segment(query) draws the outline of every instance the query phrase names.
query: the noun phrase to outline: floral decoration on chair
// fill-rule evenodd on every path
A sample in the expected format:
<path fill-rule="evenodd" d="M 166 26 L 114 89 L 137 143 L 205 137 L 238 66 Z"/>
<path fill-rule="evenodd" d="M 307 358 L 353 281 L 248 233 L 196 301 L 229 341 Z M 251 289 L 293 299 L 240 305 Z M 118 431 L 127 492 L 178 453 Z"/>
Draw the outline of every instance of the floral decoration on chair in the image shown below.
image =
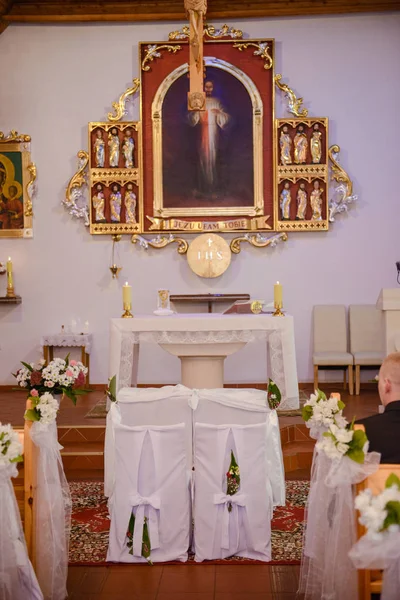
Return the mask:
<path fill-rule="evenodd" d="M 348 423 L 345 427 L 339 427 L 335 424 L 331 424 L 329 430 L 324 433 L 316 445 L 317 450 L 321 450 L 330 458 L 334 460 L 339 460 L 345 456 L 359 464 L 363 464 L 365 460 L 365 456 L 368 451 L 368 447 L 369 443 L 365 431 L 359 430 L 354 430 L 354 418 L 351 424 Z"/>
<path fill-rule="evenodd" d="M 46 366 L 45 360 L 41 359 L 38 364 L 21 362 L 23 367 L 13 374 L 16 379 L 19 386 L 27 389 L 29 393 L 29 397 L 34 397 L 45 393 L 51 391 L 53 395 L 64 394 L 76 405 L 78 396 L 87 394 L 90 390 L 84 389 L 83 388 L 88 370 L 81 361 L 69 360 L 69 353 L 65 359 L 57 358 L 53 360 Z"/>
<path fill-rule="evenodd" d="M 280 390 L 277 385 L 273 380 L 269 378 L 267 390 L 267 393 L 268 403 L 271 410 L 276 410 L 280 404 L 281 400 L 281 394 Z"/>
<path fill-rule="evenodd" d="M 148 521 L 147 517 L 144 517 L 143 533 L 142 542 L 142 546 L 141 555 L 147 560 L 148 564 L 153 565 L 152 561 L 150 560 L 151 550 L 151 546 L 148 528 L 147 521 Z M 129 549 L 129 554 L 133 554 L 133 540 L 135 521 L 135 516 L 132 511 L 130 518 L 127 534 L 126 535 L 128 539 L 127 544 L 126 544 Z"/>
<path fill-rule="evenodd" d="M 25 419 L 29 421 L 38 421 L 44 425 L 48 425 L 55 421 L 58 413 L 59 407 L 58 403 L 51 393 L 46 392 L 40 396 L 37 390 L 33 389 L 29 398 L 32 408 L 26 410 L 24 416 Z"/>
<path fill-rule="evenodd" d="M 363 490 L 357 496 L 355 500 L 355 507 L 359 510 L 360 514 L 359 522 L 366 527 L 367 531 L 366 536 L 376 540 L 381 540 L 386 532 L 392 531 L 396 532 L 400 532 L 400 480 L 398 476 L 392 473 L 386 481 L 384 490 L 379 494 L 374 496 L 370 489 Z"/>
<path fill-rule="evenodd" d="M 231 451 L 231 457 L 229 469 L 226 474 L 227 480 L 227 495 L 231 496 L 235 494 L 239 491 L 240 487 L 240 471 L 236 459 L 232 450 Z M 232 504 L 229 502 L 227 507 L 229 512 L 233 511 L 232 510 Z"/>
<path fill-rule="evenodd" d="M 304 404 L 302 410 L 302 417 L 306 425 L 310 430 L 310 436 L 317 440 L 323 432 L 328 430 L 331 424 L 341 428 L 346 426 L 347 421 L 342 414 L 345 404 L 340 399 L 339 395 L 333 395 L 328 399 L 323 391 L 317 389 Z"/>
<path fill-rule="evenodd" d="M 0 468 L 8 466 L 10 464 L 17 463 L 23 461 L 22 453 L 23 449 L 17 432 L 13 430 L 12 426 L 9 424 L 3 426 L 0 421 Z"/>
<path fill-rule="evenodd" d="M 106 395 L 110 400 L 112 402 L 117 402 L 116 393 L 116 375 L 112 376 L 114 377 L 109 378 L 108 385 L 106 389 Z"/>

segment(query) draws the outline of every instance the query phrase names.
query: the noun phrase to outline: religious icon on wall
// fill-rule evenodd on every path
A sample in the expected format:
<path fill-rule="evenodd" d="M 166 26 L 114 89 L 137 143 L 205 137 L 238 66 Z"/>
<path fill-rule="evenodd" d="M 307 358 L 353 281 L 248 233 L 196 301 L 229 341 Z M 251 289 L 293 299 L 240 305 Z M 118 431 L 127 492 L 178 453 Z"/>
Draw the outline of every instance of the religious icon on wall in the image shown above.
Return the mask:
<path fill-rule="evenodd" d="M 140 123 L 136 122 L 111 123 L 107 122 L 94 122 L 89 124 L 89 174 L 91 194 L 91 204 L 89 213 L 91 233 L 113 234 L 130 233 L 135 233 L 139 231 L 140 217 L 138 207 L 138 200 L 141 194 L 140 141 Z"/>
<path fill-rule="evenodd" d="M 275 143 L 280 150 L 277 155 L 275 188 L 276 192 L 276 216 L 275 227 L 277 231 L 304 231 L 325 230 L 329 229 L 328 200 L 327 192 L 328 186 L 328 118 L 290 118 L 288 119 L 276 119 L 275 126 Z"/>
<path fill-rule="evenodd" d="M 242 44 L 232 39 L 206 40 L 204 46 L 204 84 L 205 100 L 203 110 L 188 110 L 189 79 L 187 62 L 189 51 L 187 40 L 168 43 L 166 55 L 157 52 L 157 44 L 140 43 L 141 69 L 141 96 L 143 140 L 143 194 L 144 230 L 229 231 L 255 229 L 271 229 L 273 225 L 273 100 L 274 94 L 273 71 L 274 40 L 250 41 Z M 253 47 L 262 48 L 263 58 L 259 57 Z"/>
<path fill-rule="evenodd" d="M 13 130 L 7 137 L 0 131 L 0 237 L 32 237 L 32 202 L 30 194 L 32 186 L 36 178 L 36 168 L 30 158 L 30 137 L 26 135 L 20 135 Z"/>

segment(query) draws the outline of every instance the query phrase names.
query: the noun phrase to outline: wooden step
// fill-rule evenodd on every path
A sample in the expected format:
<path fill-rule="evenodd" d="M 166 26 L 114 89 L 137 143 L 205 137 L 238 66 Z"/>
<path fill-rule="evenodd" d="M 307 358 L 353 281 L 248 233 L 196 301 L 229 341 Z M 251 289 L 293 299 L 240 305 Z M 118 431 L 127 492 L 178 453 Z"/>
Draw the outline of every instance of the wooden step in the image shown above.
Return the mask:
<path fill-rule="evenodd" d="M 315 441 L 301 442 L 296 441 L 287 443 L 283 447 L 283 457 L 285 472 L 289 472 L 297 470 L 311 469 Z"/>

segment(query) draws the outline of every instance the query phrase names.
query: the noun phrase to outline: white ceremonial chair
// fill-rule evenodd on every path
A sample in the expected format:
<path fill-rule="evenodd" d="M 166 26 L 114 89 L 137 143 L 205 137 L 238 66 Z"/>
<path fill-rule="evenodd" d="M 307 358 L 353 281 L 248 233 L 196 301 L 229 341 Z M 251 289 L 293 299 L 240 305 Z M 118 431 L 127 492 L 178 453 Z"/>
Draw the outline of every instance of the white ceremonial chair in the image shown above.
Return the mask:
<path fill-rule="evenodd" d="M 266 424 L 266 450 L 268 482 L 267 487 L 272 489 L 272 497 L 274 506 L 285 506 L 285 478 L 280 434 L 279 423 L 276 411 L 269 408 L 267 398 L 267 392 L 254 389 L 223 389 L 211 390 L 205 389 L 196 391 L 198 402 L 191 402 L 194 409 L 193 418 L 195 423 L 206 423 L 216 425 L 232 424 L 243 425 L 258 424 L 256 423 Z"/>
<path fill-rule="evenodd" d="M 248 425 L 214 425 L 195 422 L 195 482 L 194 525 L 195 559 L 198 563 L 208 559 L 219 559 L 235 555 L 267 562 L 271 560 L 271 532 L 272 500 L 268 488 L 266 452 L 266 423 Z M 240 487 L 235 495 L 227 495 L 226 474 L 229 468 L 232 450 L 240 470 Z"/>
<path fill-rule="evenodd" d="M 188 556 L 189 534 L 191 525 L 190 510 L 190 495 L 187 483 L 185 423 L 169 426 L 154 426 L 130 427 L 114 423 L 115 445 L 115 482 L 110 509 L 111 523 L 107 561 L 118 562 L 147 562 L 142 553 L 143 526 L 146 521 L 150 542 L 150 559 L 153 563 L 173 560 L 186 561 Z M 127 534 L 131 516 L 134 515 L 133 538 L 131 547 L 128 546 L 129 539 Z"/>
<path fill-rule="evenodd" d="M 193 391 L 180 385 L 175 386 L 165 386 L 161 388 L 123 388 L 118 392 L 116 405 L 112 403 L 107 417 L 105 447 L 105 471 L 104 490 L 105 496 L 111 497 L 114 483 L 114 446 L 113 423 L 115 419 L 122 424 L 129 426 L 137 426 L 172 425 L 184 422 L 185 426 L 186 453 L 188 477 L 191 477 L 192 465 L 192 410 L 188 404 Z"/>
<path fill-rule="evenodd" d="M 349 310 L 350 334 L 350 350 L 354 357 L 355 373 L 355 391 L 356 395 L 360 395 L 360 371 L 361 367 L 375 368 L 379 369 L 384 357 L 383 346 L 383 336 L 384 338 L 382 311 L 374 305 L 350 305 Z"/>
<path fill-rule="evenodd" d="M 314 327 L 313 338 L 314 342 L 313 351 L 314 377 L 314 388 L 318 390 L 318 369 L 341 368 L 344 372 L 344 389 L 346 389 L 346 370 L 348 370 L 349 388 L 350 395 L 353 395 L 353 358 L 352 354 L 348 352 L 347 335 L 346 308 L 344 305 L 315 305 L 313 312 L 313 323 Z"/>

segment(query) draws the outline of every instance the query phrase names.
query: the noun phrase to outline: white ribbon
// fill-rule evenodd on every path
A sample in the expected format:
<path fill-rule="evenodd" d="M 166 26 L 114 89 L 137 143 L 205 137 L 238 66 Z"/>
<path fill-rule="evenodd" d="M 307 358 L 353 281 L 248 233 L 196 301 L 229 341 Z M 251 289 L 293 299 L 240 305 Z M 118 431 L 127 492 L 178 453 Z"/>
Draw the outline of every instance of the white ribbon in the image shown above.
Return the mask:
<path fill-rule="evenodd" d="M 229 532 L 229 528 L 230 516 L 236 520 L 236 538 L 234 547 L 238 550 L 239 544 L 239 534 L 240 530 L 239 525 L 239 507 L 245 508 L 247 497 L 245 493 L 237 493 L 233 495 L 230 495 L 219 493 L 214 495 L 213 503 L 219 505 L 224 505 L 221 539 L 221 548 L 226 549 L 230 549 Z M 232 509 L 231 511 L 227 510 L 229 505 L 231 505 Z"/>
<path fill-rule="evenodd" d="M 152 550 L 160 547 L 158 523 L 158 517 L 157 513 L 160 509 L 160 497 L 154 494 L 148 497 L 143 497 L 138 493 L 130 495 L 130 502 L 133 508 L 137 507 L 135 518 L 135 522 L 133 536 L 133 555 L 138 557 L 142 556 L 142 546 L 145 510 L 148 506 L 148 529 L 150 541 L 150 545 Z"/>

